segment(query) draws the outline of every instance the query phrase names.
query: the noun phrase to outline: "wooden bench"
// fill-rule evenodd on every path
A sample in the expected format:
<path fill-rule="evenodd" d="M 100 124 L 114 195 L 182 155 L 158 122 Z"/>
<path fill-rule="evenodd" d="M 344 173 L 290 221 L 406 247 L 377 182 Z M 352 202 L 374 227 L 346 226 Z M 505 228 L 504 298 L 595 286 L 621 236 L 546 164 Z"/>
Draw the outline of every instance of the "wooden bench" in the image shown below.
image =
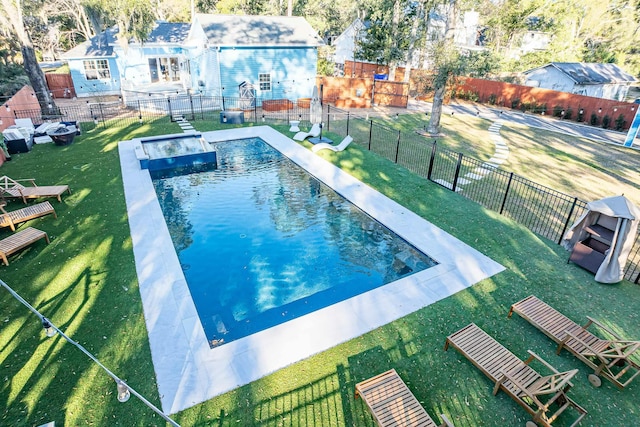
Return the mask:
<path fill-rule="evenodd" d="M 582 327 L 536 297 L 532 295 L 512 305 L 508 317 L 515 313 L 533 325 L 558 344 L 557 351 L 558 355 L 564 347 L 595 371 L 588 376 L 589 382 L 597 388 L 601 385 L 600 375 L 622 389 L 640 374 L 640 365 L 629 358 L 634 354 L 640 354 L 640 341 L 633 341 L 623 340 L 612 331 L 597 321 L 587 316 L 588 322 Z M 616 339 L 613 340 L 602 339 L 586 329 L 594 324 Z"/>
<path fill-rule="evenodd" d="M 22 249 L 43 238 L 46 240 L 47 244 L 51 243 L 46 232 L 30 227 L 28 227 L 4 239 L 0 240 L 0 257 L 6 266 L 10 265 L 9 264 L 7 257 L 12 254 Z"/>
<path fill-rule="evenodd" d="M 527 427 L 535 427 L 537 422 L 546 427 L 550 427 L 553 421 L 568 408 L 572 407 L 580 414 L 571 426 L 576 426 L 588 412 L 565 395 L 571 387 L 570 379 L 578 373 L 578 369 L 560 373 L 533 352 L 529 351 L 529 358 L 525 361 L 521 360 L 475 324 L 472 323 L 446 338 L 445 352 L 450 345 L 456 349 L 495 383 L 493 391 L 494 396 L 500 389 L 505 392 L 533 416 L 533 421 L 527 422 Z M 531 367 L 530 363 L 535 359 L 547 367 L 553 374 L 544 377 Z M 559 408 L 552 414 L 547 414 L 554 402 Z"/>
<path fill-rule="evenodd" d="M 436 427 L 453 426 L 445 416 L 441 414 L 444 423 L 439 426 L 435 423 L 399 376 L 396 371 L 392 369 L 355 385 L 356 397 L 361 396 L 379 426 L 384 427 Z"/>

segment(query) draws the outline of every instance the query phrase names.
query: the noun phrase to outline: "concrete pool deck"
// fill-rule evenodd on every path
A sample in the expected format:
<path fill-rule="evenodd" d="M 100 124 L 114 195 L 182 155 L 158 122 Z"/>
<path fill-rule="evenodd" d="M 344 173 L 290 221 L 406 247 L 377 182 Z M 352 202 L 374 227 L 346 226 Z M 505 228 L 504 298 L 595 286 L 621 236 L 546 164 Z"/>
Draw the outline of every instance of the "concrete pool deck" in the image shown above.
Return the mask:
<path fill-rule="evenodd" d="M 122 173 L 137 272 L 153 362 L 163 412 L 173 414 L 267 375 L 280 369 L 393 321 L 449 296 L 501 271 L 504 267 L 349 175 L 284 135 L 267 126 L 259 126 L 203 133 L 203 137 L 209 142 L 259 137 L 420 250 L 440 263 L 436 266 L 333 305 L 255 334 L 211 349 L 207 340 L 173 246 L 148 170 L 141 169 L 134 152 L 139 140 L 123 141 L 119 143 Z"/>

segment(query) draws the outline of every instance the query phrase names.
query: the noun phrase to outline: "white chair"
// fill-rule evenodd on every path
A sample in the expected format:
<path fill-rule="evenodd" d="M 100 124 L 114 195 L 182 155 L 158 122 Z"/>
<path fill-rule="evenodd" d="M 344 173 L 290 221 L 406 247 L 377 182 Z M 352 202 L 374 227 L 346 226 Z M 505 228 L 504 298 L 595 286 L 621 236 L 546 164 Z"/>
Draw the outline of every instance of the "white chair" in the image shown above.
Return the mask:
<path fill-rule="evenodd" d="M 302 141 L 309 137 L 317 137 L 320 135 L 321 131 L 320 124 L 313 124 L 313 125 L 309 132 L 300 132 L 296 133 L 293 137 L 294 140 L 298 141 Z"/>
<path fill-rule="evenodd" d="M 352 136 L 347 135 L 339 144 L 335 146 L 327 143 L 319 143 L 313 146 L 312 149 L 313 152 L 317 152 L 323 149 L 327 149 L 331 150 L 335 152 L 343 151 L 353 140 Z"/>

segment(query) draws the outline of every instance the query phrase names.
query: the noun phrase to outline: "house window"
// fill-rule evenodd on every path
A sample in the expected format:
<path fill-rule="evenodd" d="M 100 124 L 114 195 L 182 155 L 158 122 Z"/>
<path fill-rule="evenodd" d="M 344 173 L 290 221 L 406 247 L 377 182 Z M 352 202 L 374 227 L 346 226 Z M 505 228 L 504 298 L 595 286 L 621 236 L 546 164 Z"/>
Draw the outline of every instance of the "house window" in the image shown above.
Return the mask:
<path fill-rule="evenodd" d="M 258 78 L 259 82 L 259 89 L 262 91 L 271 91 L 271 76 L 272 75 L 264 73 L 266 74 L 259 74 Z"/>
<path fill-rule="evenodd" d="M 85 76 L 87 80 L 107 79 L 111 78 L 108 62 L 106 59 L 98 59 L 96 60 L 87 60 L 83 61 L 84 68 L 85 72 Z"/>

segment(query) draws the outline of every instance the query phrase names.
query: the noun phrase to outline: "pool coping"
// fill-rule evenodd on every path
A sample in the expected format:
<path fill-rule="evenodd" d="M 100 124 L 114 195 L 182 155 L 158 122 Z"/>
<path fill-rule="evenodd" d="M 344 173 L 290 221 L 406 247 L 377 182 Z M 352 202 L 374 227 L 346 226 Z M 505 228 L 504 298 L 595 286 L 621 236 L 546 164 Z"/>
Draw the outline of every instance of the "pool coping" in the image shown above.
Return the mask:
<path fill-rule="evenodd" d="M 212 349 L 209 345 L 192 300 L 156 196 L 148 170 L 141 169 L 135 153 L 139 139 L 120 142 L 118 146 L 135 261 L 153 363 L 163 411 L 168 414 L 175 413 L 248 383 L 398 319 L 503 271 L 504 267 L 353 177 L 271 127 L 259 126 L 201 133 L 208 142 L 214 142 L 259 137 L 423 252 L 440 263 L 436 266 L 296 319 Z"/>

